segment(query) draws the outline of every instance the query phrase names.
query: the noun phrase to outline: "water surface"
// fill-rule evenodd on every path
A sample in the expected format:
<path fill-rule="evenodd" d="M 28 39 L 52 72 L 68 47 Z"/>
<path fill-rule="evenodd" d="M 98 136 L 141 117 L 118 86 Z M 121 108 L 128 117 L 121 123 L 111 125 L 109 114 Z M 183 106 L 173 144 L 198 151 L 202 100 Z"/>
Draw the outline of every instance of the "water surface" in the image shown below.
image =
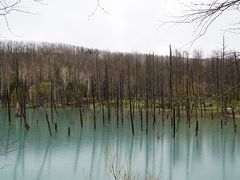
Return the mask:
<path fill-rule="evenodd" d="M 151 115 L 150 117 L 149 130 L 147 136 L 145 131 L 141 131 L 139 114 L 135 113 L 135 136 L 131 136 L 131 128 L 129 120 L 127 116 L 124 117 L 124 125 L 120 125 L 118 129 L 116 126 L 116 120 L 114 112 L 112 112 L 110 125 L 106 118 L 106 125 L 102 126 L 102 113 L 97 113 L 97 130 L 93 129 L 92 111 L 84 113 L 84 128 L 80 128 L 79 113 L 77 109 L 70 110 L 59 110 L 55 118 L 58 124 L 58 131 L 54 132 L 54 128 L 52 125 L 53 137 L 50 137 L 43 111 L 28 110 L 27 115 L 30 127 L 28 133 L 21 125 L 20 120 L 12 115 L 12 125 L 8 127 L 7 118 L 7 111 L 1 108 L 0 113 L 0 179 L 7 180 L 48 180 L 101 179 L 113 179 L 113 171 L 118 172 L 122 177 L 127 175 L 138 179 L 155 178 L 163 180 L 238 180 L 240 176 L 240 142 L 239 133 L 234 133 L 231 119 L 223 129 L 220 128 L 220 120 L 216 118 L 213 121 L 207 118 L 199 118 L 199 134 L 196 138 L 194 130 L 195 122 L 193 118 L 191 128 L 186 127 L 185 118 L 182 119 L 177 133 L 175 139 L 172 138 L 172 131 L 170 128 L 169 120 L 165 119 L 164 124 L 162 124 L 161 118 L 157 116 L 157 123 L 155 128 L 152 127 Z M 69 138 L 67 131 L 70 126 L 71 134 Z"/>

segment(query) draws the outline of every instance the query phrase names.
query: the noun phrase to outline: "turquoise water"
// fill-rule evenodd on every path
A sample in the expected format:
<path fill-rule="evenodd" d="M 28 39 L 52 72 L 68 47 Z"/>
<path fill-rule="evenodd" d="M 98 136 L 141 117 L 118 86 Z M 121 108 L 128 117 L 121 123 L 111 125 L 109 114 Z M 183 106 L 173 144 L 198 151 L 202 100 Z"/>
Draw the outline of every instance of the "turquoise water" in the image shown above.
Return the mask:
<path fill-rule="evenodd" d="M 58 131 L 56 133 L 52 124 L 53 137 L 50 137 L 45 119 L 45 115 L 42 110 L 37 111 L 29 110 L 27 115 L 30 127 L 28 132 L 22 127 L 18 118 L 12 119 L 12 125 L 8 127 L 7 120 L 7 111 L 1 108 L 0 113 L 0 180 L 55 180 L 96 179 L 114 179 L 113 174 L 117 174 L 122 179 L 129 177 L 133 179 L 144 179 L 177 180 L 238 180 L 240 177 L 240 144 L 239 131 L 236 135 L 233 131 L 233 125 L 231 119 L 223 129 L 220 128 L 220 119 L 211 120 L 206 118 L 199 118 L 199 134 L 196 138 L 194 130 L 195 122 L 193 119 L 191 128 L 186 127 L 185 119 L 182 119 L 177 133 L 175 139 L 172 138 L 172 132 L 170 128 L 169 120 L 165 120 L 164 126 L 161 122 L 160 117 L 157 117 L 157 125 L 153 130 L 151 118 L 149 124 L 149 133 L 146 135 L 145 131 L 141 131 L 139 115 L 135 113 L 135 136 L 131 136 L 131 127 L 128 117 L 124 117 L 124 125 L 120 125 L 118 130 L 116 126 L 116 119 L 113 111 L 111 115 L 111 122 L 109 125 L 106 118 L 106 126 L 102 127 L 102 114 L 97 112 L 97 128 L 94 132 L 92 119 L 93 115 L 91 111 L 84 113 L 84 128 L 80 128 L 79 114 L 77 109 L 69 110 L 59 110 L 55 118 L 58 124 Z M 68 137 L 68 125 L 72 134 Z"/>

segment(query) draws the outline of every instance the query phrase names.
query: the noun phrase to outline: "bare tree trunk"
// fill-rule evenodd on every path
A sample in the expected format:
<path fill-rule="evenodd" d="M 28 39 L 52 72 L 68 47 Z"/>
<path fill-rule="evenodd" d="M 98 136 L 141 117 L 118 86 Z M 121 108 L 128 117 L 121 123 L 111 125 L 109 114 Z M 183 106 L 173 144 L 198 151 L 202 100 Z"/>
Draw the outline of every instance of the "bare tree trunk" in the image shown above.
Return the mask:
<path fill-rule="evenodd" d="M 161 63 L 162 68 L 160 69 L 162 69 L 161 80 L 161 99 L 162 113 L 162 125 L 164 122 L 164 117 L 165 110 L 165 106 L 164 102 L 165 104 L 164 97 L 164 86 L 163 88 L 164 84 L 164 71 L 163 60 L 162 58 Z"/>
<path fill-rule="evenodd" d="M 140 113 L 141 127 L 141 131 L 143 131 L 143 117 L 142 108 L 140 108 Z"/>
<path fill-rule="evenodd" d="M 83 128 L 83 123 L 82 110 L 82 105 L 81 100 L 82 99 L 78 98 L 79 104 L 79 112 L 80 120 L 81 128 Z"/>
<path fill-rule="evenodd" d="M 169 72 L 169 107 L 171 110 L 172 112 L 173 104 L 173 90 L 172 77 L 173 79 L 172 75 L 173 77 L 172 62 L 172 52 L 171 45 L 169 46 L 170 52 L 170 64 L 169 69 L 170 67 Z"/>
<path fill-rule="evenodd" d="M 129 63 L 129 59 L 128 61 L 128 93 L 129 99 L 130 113 L 131 123 L 132 131 L 132 135 L 134 135 L 134 126 L 133 119 L 132 104 L 132 94 L 130 84 L 130 69 L 129 65 L 130 67 Z"/>
<path fill-rule="evenodd" d="M 199 126 L 198 128 L 199 124 L 198 126 L 198 119 L 196 122 L 195 135 L 196 136 L 198 136 L 198 132 Z"/>
<path fill-rule="evenodd" d="M 191 125 L 190 120 L 190 106 L 189 91 L 189 60 L 187 56 L 187 76 L 186 91 L 186 106 L 187 120 L 188 127 L 190 127 L 190 123 Z"/>
<path fill-rule="evenodd" d="M 119 83 L 117 83 L 117 97 L 116 102 L 117 100 L 116 104 L 117 108 L 116 106 L 117 116 L 117 129 L 119 126 Z"/>
<path fill-rule="evenodd" d="M 45 114 L 48 127 L 50 135 L 51 137 L 52 135 L 51 126 L 50 125 L 48 115 L 46 110 L 45 109 Z"/>
<path fill-rule="evenodd" d="M 17 103 L 18 101 L 20 112 L 22 118 L 23 116 L 24 122 L 24 126 L 28 131 L 30 127 L 28 124 L 26 120 L 26 115 L 24 111 L 24 105 L 25 107 L 24 103 L 25 95 L 26 88 L 25 87 L 23 91 L 25 92 L 22 93 L 23 95 L 22 94 L 20 98 L 19 89 L 19 68 L 18 59 L 16 59 L 16 75 L 17 77 L 16 82 L 17 80 L 16 85 L 16 89 Z"/>
<path fill-rule="evenodd" d="M 103 126 L 105 126 L 105 114 L 104 105 L 103 96 L 103 92 L 101 92 L 101 106 L 102 114 L 102 118 Z"/>
<path fill-rule="evenodd" d="M 108 114 L 108 123 L 110 123 L 111 114 L 110 109 L 109 94 L 109 81 L 108 68 L 106 60 L 105 61 L 105 88 L 106 94 L 107 104 L 108 112 L 107 110 Z"/>
<path fill-rule="evenodd" d="M 146 55 L 146 100 L 145 104 L 146 102 L 145 108 L 146 108 L 145 112 L 146 110 L 145 114 L 146 112 L 146 133 L 148 133 L 148 119 L 149 121 L 148 117 L 149 105 L 149 84 L 148 69 L 148 60 Z"/>
<path fill-rule="evenodd" d="M 120 81 L 120 108 L 121 120 L 122 126 L 123 124 L 123 112 L 124 114 L 123 107 L 123 92 L 124 94 L 123 90 L 124 92 L 123 85 L 123 73 L 121 73 L 121 74 L 120 78 L 121 76 Z"/>
<path fill-rule="evenodd" d="M 173 138 L 175 138 L 176 131 L 176 127 L 175 114 L 175 108 L 173 108 L 172 114 L 173 128 Z"/>
<path fill-rule="evenodd" d="M 6 95 L 7 99 L 7 103 L 8 115 L 8 122 L 10 126 L 11 124 L 11 113 L 10 100 L 9 89 L 7 86 L 7 97 Z"/>
<path fill-rule="evenodd" d="M 225 53 L 225 47 L 224 36 L 223 38 L 223 45 L 222 54 L 221 65 L 220 67 L 221 69 L 219 73 L 220 73 L 220 78 L 221 80 L 220 85 L 221 101 L 221 110 L 222 118 L 224 118 L 225 122 L 227 117 L 226 116 L 227 112 L 225 111 L 227 110 L 225 98 L 224 93 L 224 69 Z"/>
<path fill-rule="evenodd" d="M 54 103 L 53 100 L 53 82 L 51 77 L 50 84 L 50 100 L 51 100 L 50 104 L 51 108 L 50 106 L 51 110 L 51 122 L 54 123 L 53 114 Z"/>
<path fill-rule="evenodd" d="M 42 105 L 44 109 L 45 113 L 46 121 L 47 121 L 48 129 L 51 137 L 52 135 L 52 133 L 50 124 L 47 111 L 44 105 L 44 102 L 41 95 L 39 91 L 39 88 L 36 84 L 36 89 L 38 100 L 39 98 L 39 101 Z"/>
<path fill-rule="evenodd" d="M 94 129 L 96 129 L 96 114 L 95 99 L 95 87 L 93 79 L 93 77 L 91 77 L 91 90 L 92 94 L 93 108 L 93 115 L 94 125 Z"/>
<path fill-rule="evenodd" d="M 235 110 L 234 106 L 231 106 L 232 111 L 232 115 L 234 128 L 234 131 L 236 134 L 237 130 L 237 126 L 235 116 Z"/>
<path fill-rule="evenodd" d="M 153 55 L 153 59 L 152 64 L 153 62 L 152 66 L 153 80 L 153 91 L 152 89 L 153 97 L 152 96 L 153 99 L 153 129 L 155 127 L 156 119 L 156 104 L 155 89 L 155 68 L 154 53 Z"/>

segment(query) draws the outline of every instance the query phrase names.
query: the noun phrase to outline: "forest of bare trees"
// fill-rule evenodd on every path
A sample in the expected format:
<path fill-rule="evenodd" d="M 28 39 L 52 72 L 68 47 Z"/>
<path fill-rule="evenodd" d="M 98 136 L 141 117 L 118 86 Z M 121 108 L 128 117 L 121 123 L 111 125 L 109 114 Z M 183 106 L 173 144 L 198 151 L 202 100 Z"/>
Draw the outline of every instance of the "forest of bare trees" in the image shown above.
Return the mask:
<path fill-rule="evenodd" d="M 1 106 L 7 107 L 9 124 L 11 124 L 11 111 L 14 111 L 20 118 L 26 129 L 30 128 L 27 121 L 26 112 L 28 108 L 43 108 L 45 112 L 50 134 L 51 136 L 51 124 L 57 125 L 54 116 L 58 108 L 75 107 L 79 107 L 79 120 L 82 127 L 84 126 L 84 120 L 81 115 L 87 107 L 93 109 L 94 116 L 94 128 L 96 128 L 96 111 L 102 112 L 102 121 L 103 125 L 112 121 L 112 117 L 116 115 L 117 122 L 117 126 L 124 122 L 123 111 L 127 108 L 129 112 L 132 128 L 132 132 L 134 135 L 134 115 L 136 111 L 141 112 L 141 119 L 146 118 L 146 132 L 152 124 L 149 124 L 148 117 L 153 117 L 153 126 L 157 119 L 156 114 L 162 114 L 163 121 L 165 112 L 170 112 L 172 117 L 172 123 L 175 132 L 175 117 L 186 116 L 187 123 L 190 127 L 191 121 L 191 116 L 199 113 L 202 115 L 208 113 L 209 106 L 213 110 L 221 115 L 223 121 L 226 121 L 229 107 L 234 115 L 239 108 L 240 67 L 239 63 L 238 54 L 234 52 L 228 52 L 223 45 L 222 51 L 214 51 L 211 58 L 203 58 L 201 51 L 195 51 L 191 58 L 187 53 L 174 50 L 170 47 L 169 56 L 158 56 L 153 54 L 115 53 L 60 44 L 13 42 L 0 42 L 0 90 Z M 115 107 L 115 114 L 112 114 L 111 108 Z"/>

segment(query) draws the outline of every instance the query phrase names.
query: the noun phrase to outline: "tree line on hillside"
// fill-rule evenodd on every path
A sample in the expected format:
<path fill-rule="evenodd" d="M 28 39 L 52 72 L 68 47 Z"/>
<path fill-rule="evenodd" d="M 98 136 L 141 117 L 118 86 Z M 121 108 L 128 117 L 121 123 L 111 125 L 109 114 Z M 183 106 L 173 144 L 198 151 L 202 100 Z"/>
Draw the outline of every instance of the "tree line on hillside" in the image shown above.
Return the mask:
<path fill-rule="evenodd" d="M 61 44 L 18 42 L 6 41 L 8 42 L 0 42 L 0 94 L 1 106 L 7 107 L 9 124 L 11 124 L 11 107 L 16 108 L 16 113 L 23 121 L 25 128 L 29 129 L 26 114 L 27 108 L 43 108 L 45 112 L 50 134 L 52 134 L 51 129 L 51 123 L 55 124 L 56 129 L 57 125 L 54 115 L 58 108 L 75 107 L 79 108 L 81 126 L 83 127 L 83 121 L 82 114 L 85 108 L 89 108 L 93 109 L 94 128 L 96 128 L 96 111 L 101 111 L 103 124 L 111 122 L 111 107 L 115 109 L 117 122 L 117 126 L 123 122 L 123 110 L 127 107 L 130 116 L 132 128 L 132 132 L 134 135 L 134 114 L 138 109 L 142 117 L 145 112 L 146 126 L 146 131 L 148 130 L 149 124 L 148 118 L 150 113 L 153 118 L 153 127 L 156 122 L 156 112 L 162 112 L 162 120 L 164 120 L 164 113 L 169 110 L 171 113 L 173 128 L 176 128 L 175 115 L 179 120 L 182 113 L 186 114 L 187 123 L 190 127 L 191 121 L 191 116 L 195 111 L 204 114 L 208 106 L 216 105 L 216 110 L 220 112 L 222 117 L 223 121 L 227 119 L 228 109 L 230 106 L 234 115 L 239 104 L 240 70 L 238 53 L 226 51 L 224 44 L 222 50 L 213 52 L 211 58 L 203 58 L 201 51 L 194 51 L 192 57 L 189 57 L 188 53 L 169 48 L 169 56 L 159 56 L 154 54 L 122 53 L 103 51 Z"/>

